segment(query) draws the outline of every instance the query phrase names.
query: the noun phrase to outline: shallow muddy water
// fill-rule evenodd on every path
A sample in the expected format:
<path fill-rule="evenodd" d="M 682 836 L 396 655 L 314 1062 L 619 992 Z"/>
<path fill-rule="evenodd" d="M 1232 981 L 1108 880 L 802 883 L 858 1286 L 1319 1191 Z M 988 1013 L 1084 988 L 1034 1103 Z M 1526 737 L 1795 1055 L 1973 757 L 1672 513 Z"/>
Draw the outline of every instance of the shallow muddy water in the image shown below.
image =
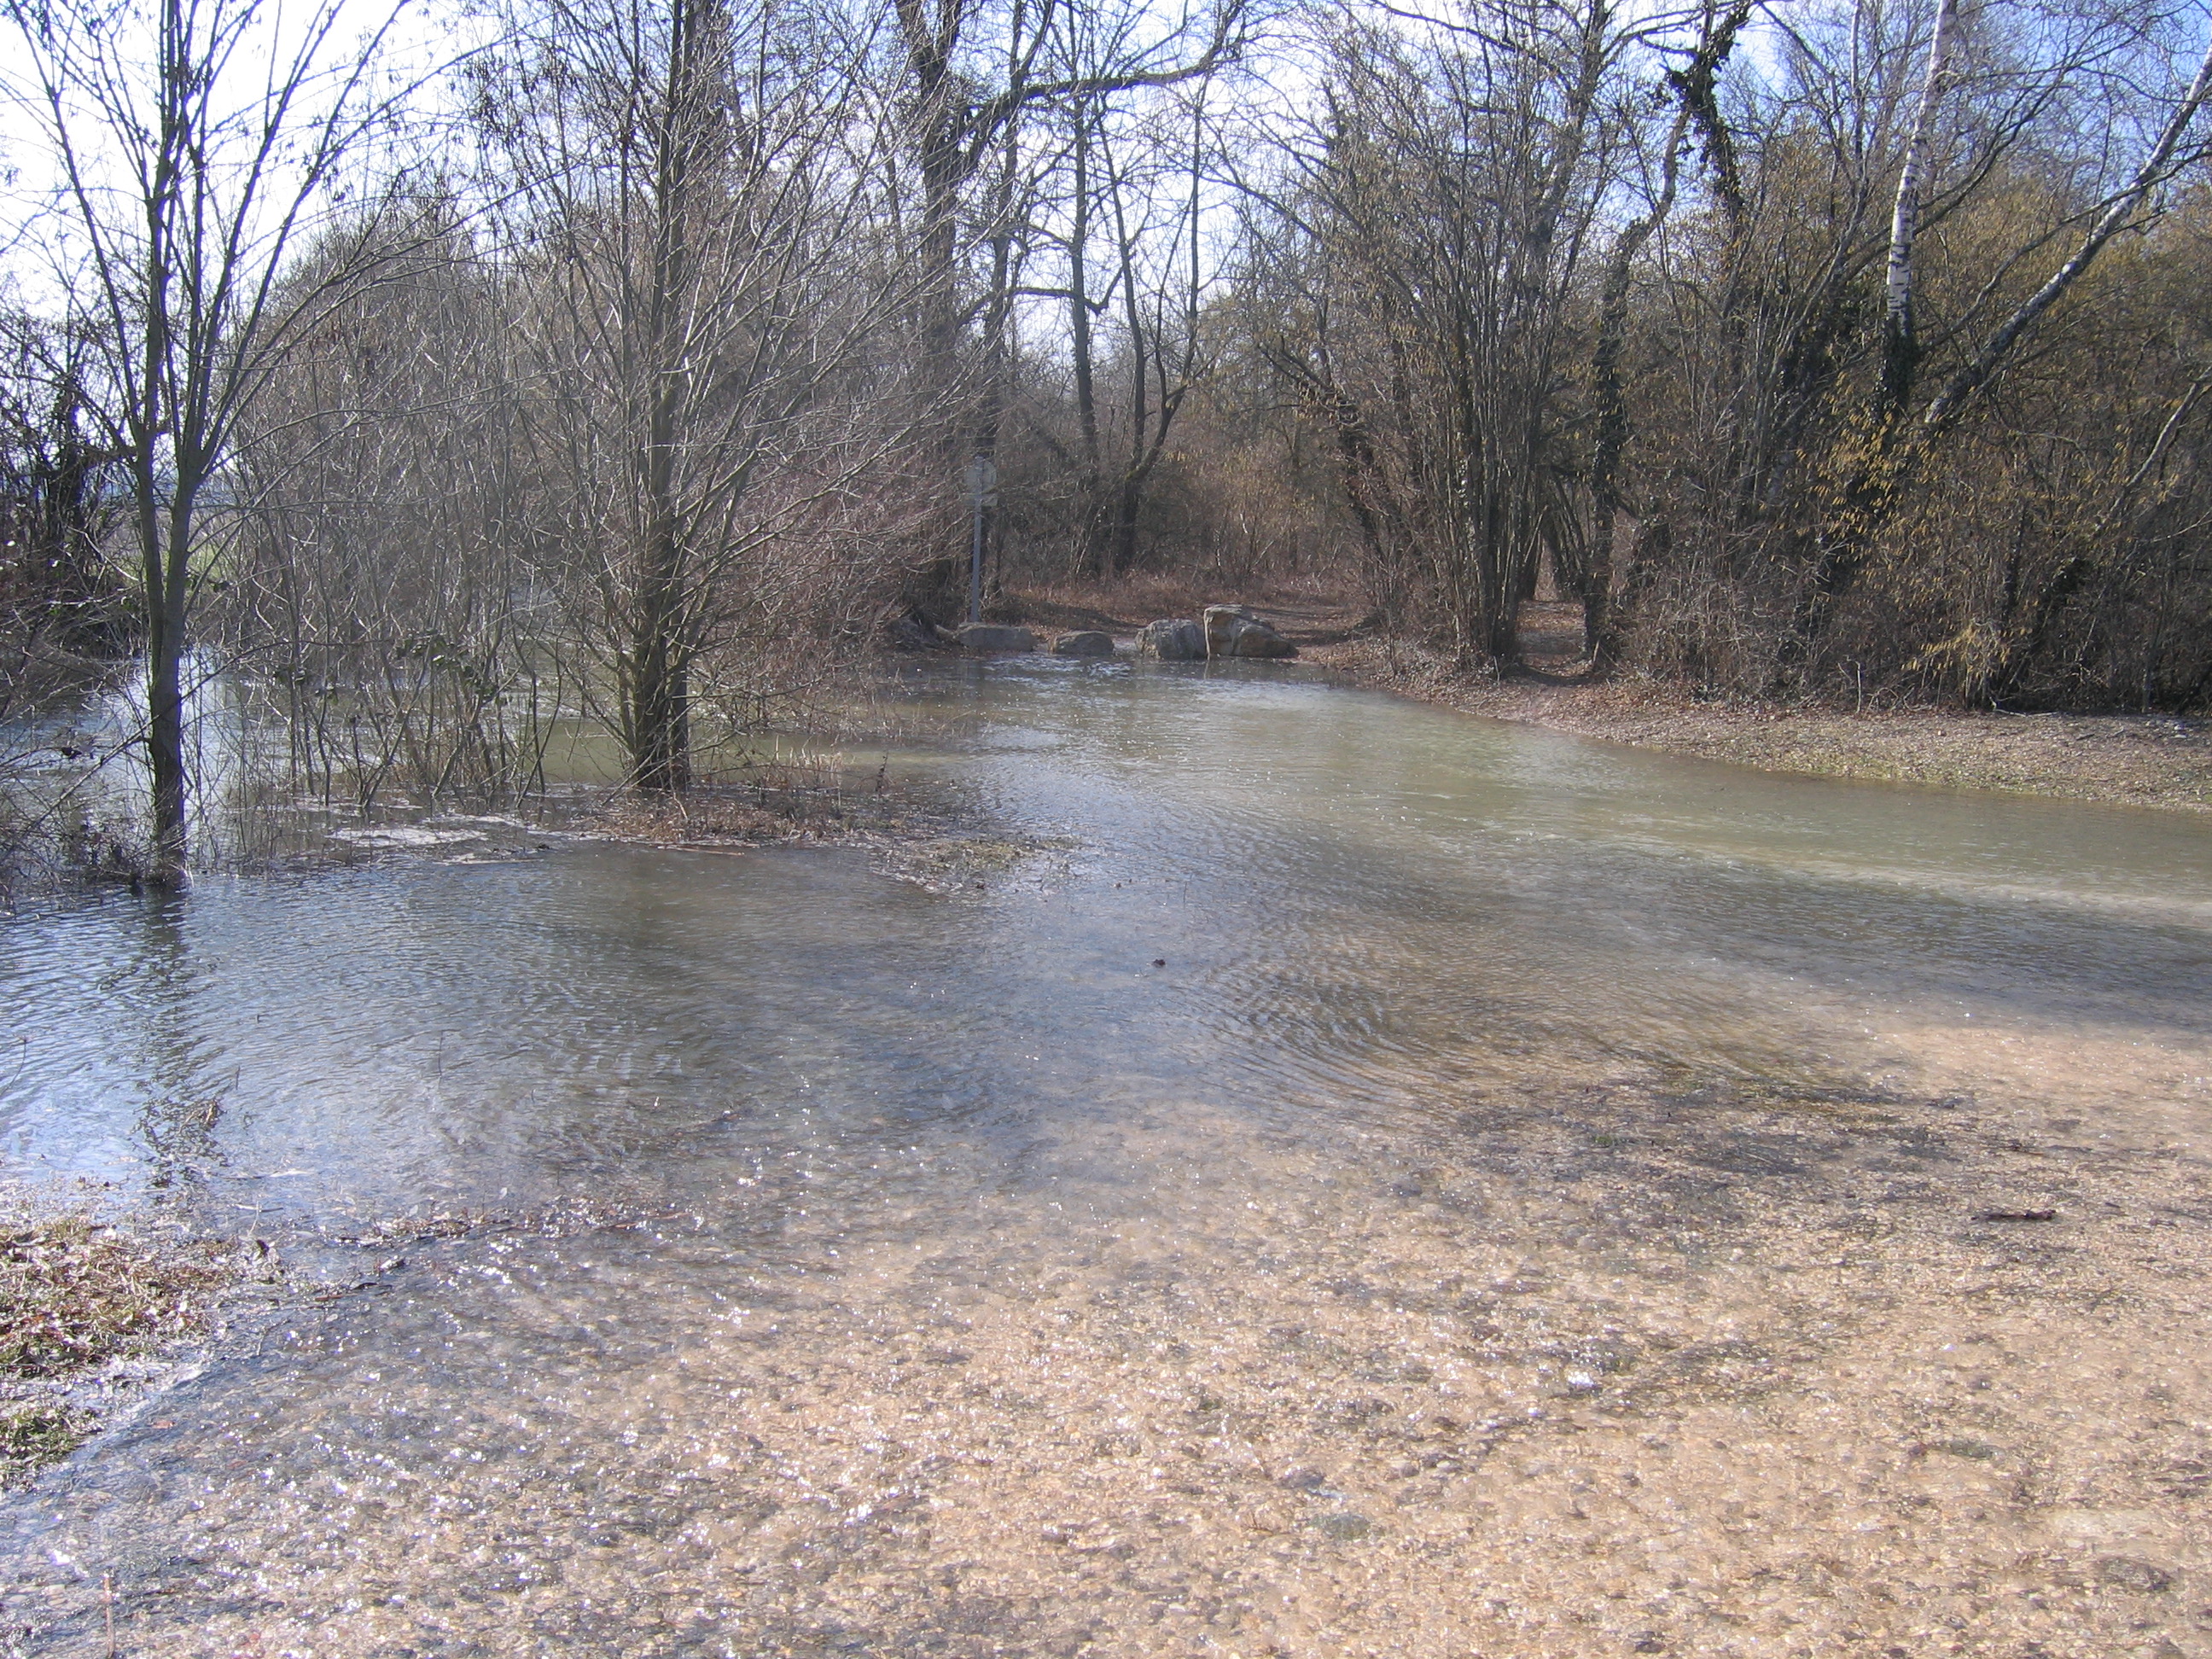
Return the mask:
<path fill-rule="evenodd" d="M 924 888 L 856 852 L 675 853 L 558 840 L 463 862 L 448 848 L 300 878 L 213 879 L 179 899 L 114 897 L 0 930 L 0 1147 L 17 1170 L 84 1173 L 258 1237 L 362 1290 L 310 1304 L 4 1505 L 5 1625 L 26 1650 L 185 1654 L 1357 1653 L 2212 1652 L 2212 1405 L 2202 1288 L 2212 1057 L 2212 831 L 2194 817 L 1763 775 L 1474 721 L 1285 673 L 1036 661 L 920 672 L 901 694 L 963 736 L 940 751 L 892 757 L 1042 848 L 1015 866 Z M 318 1238 L 410 1236 L 405 1218 L 483 1209 L 570 1220 L 349 1253 Z M 2047 1206 L 2051 1224 L 1976 1219 Z"/>

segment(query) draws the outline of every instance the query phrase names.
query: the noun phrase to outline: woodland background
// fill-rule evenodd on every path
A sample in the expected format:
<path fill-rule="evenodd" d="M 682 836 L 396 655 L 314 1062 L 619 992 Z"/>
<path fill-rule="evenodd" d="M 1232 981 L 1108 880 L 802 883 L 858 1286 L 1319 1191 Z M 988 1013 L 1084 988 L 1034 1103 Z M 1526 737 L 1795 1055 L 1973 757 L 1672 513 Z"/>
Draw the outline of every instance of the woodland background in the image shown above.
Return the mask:
<path fill-rule="evenodd" d="M 1586 0 L 1166 8 L 1152 0 L 506 0 L 485 10 L 277 13 L 250 0 L 122 0 L 104 9 L 0 0 L 9 33 L 4 311 L 0 311 L 0 719 L 21 716 L 102 661 L 138 665 L 157 863 L 183 868 L 194 685 L 246 676 L 288 724 L 310 780 L 408 775 L 434 789 L 528 787 L 547 711 L 584 709 L 616 732 L 639 786 L 678 790 L 712 768 L 715 734 L 755 726 L 822 661 L 874 646 L 902 618 L 957 619 L 980 457 L 997 479 L 981 526 L 994 592 L 1173 572 L 1232 596 L 1288 582 L 1354 598 L 1373 631 L 1427 641 L 1470 676 L 1516 672 L 1520 605 L 1540 590 L 1580 603 L 1588 675 L 1644 674 L 1723 695 L 2014 708 L 2192 710 L 2212 695 L 2212 284 L 2207 10 L 2156 0 L 1712 0 L 1673 8 Z"/>

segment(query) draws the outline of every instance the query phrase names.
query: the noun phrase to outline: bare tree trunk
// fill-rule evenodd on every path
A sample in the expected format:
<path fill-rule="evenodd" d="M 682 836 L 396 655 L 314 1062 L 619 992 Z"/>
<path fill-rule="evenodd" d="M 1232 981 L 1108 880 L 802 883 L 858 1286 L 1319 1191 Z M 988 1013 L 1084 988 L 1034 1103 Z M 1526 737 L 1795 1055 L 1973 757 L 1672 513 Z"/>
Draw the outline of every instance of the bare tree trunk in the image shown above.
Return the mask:
<path fill-rule="evenodd" d="M 1202 218 L 1200 197 L 1206 138 L 1203 94 L 1191 107 L 1187 197 L 1149 319 L 1139 283 L 1139 229 L 1132 229 L 1126 196 L 1133 180 L 1106 152 L 1110 199 L 1129 356 L 1130 394 L 1126 456 L 1115 480 L 1110 531 L 1111 565 L 1122 573 L 1135 566 L 1146 497 L 1179 414 L 1205 369 L 1200 326 L 1203 291 L 1199 240 Z M 1188 229 L 1188 258 L 1179 319 L 1182 331 L 1179 349 L 1171 352 L 1166 318 L 1184 247 L 1182 229 Z"/>
<path fill-rule="evenodd" d="M 1103 532 L 1103 471 L 1096 391 L 1091 308 L 1088 289 L 1088 248 L 1091 202 L 1090 158 L 1094 117 L 1088 105 L 1079 105 L 1072 155 L 1073 177 L 1068 259 L 1070 345 L 1079 446 L 1078 486 L 1081 498 L 1079 565 L 1102 581 L 1115 576 L 1112 543 Z"/>
<path fill-rule="evenodd" d="M 1622 646 L 1612 605 L 1618 522 L 1625 508 L 1618 477 L 1630 433 L 1620 358 L 1626 347 L 1631 281 L 1637 255 L 1671 211 L 1677 188 L 1680 155 L 1689 118 L 1686 108 L 1678 115 L 1666 138 L 1661 192 L 1649 212 L 1629 223 L 1614 241 L 1601 296 L 1597 335 L 1593 355 L 1595 426 L 1589 483 L 1594 519 L 1587 569 L 1573 573 L 1574 585 L 1584 610 L 1583 633 L 1591 678 L 1603 678 L 1614 672 Z"/>
<path fill-rule="evenodd" d="M 691 650 L 686 592 L 690 579 L 675 478 L 678 426 L 692 372 L 685 350 L 686 314 L 697 301 L 690 267 L 694 182 L 723 133 L 716 116 L 718 45 L 712 33 L 726 20 L 715 0 L 675 0 L 669 16 L 668 61 L 653 141 L 651 252 L 641 348 L 647 410 L 637 465 L 642 518 L 635 610 L 627 672 L 629 706 L 624 712 L 635 783 L 649 791 L 681 791 L 690 785 L 689 684 Z"/>
<path fill-rule="evenodd" d="M 976 0 L 894 1 L 912 94 L 914 148 L 921 193 L 921 331 L 927 379 L 945 403 L 940 464 L 954 464 L 963 429 L 970 427 L 959 358 L 965 316 L 959 301 L 960 253 L 959 218 L 962 196 L 990 144 L 1027 108 L 1096 100 L 1140 88 L 1164 88 L 1209 75 L 1240 51 L 1244 0 L 1219 0 L 1206 44 L 1195 57 L 1177 65 L 1147 68 L 1162 49 L 1178 44 L 1180 32 L 1164 40 L 1156 34 L 1091 72 L 1046 80 L 1033 78 L 1036 58 L 1062 21 L 1054 3 L 1031 9 L 1020 0 L 1012 9 L 1006 85 L 988 97 L 959 71 L 956 59 Z M 936 560 L 919 579 L 923 587 L 941 586 L 957 564 L 948 556 Z"/>
<path fill-rule="evenodd" d="M 157 522 L 149 528 L 143 521 L 159 519 L 158 512 L 142 514 L 142 535 L 152 543 L 144 560 L 146 571 L 156 578 L 147 588 L 147 752 L 151 792 L 152 861 L 148 877 L 158 885 L 183 885 L 187 866 L 187 781 L 184 754 L 185 721 L 181 670 L 185 617 L 182 561 L 170 559 Z"/>
<path fill-rule="evenodd" d="M 148 204 L 140 383 L 126 420 L 134 453 L 140 548 L 148 634 L 147 748 L 152 806 L 151 879 L 162 885 L 182 885 L 186 878 L 188 841 L 181 667 L 188 600 L 191 504 L 180 465 L 165 526 L 158 446 L 166 432 L 173 442 L 180 437 L 179 415 L 166 397 L 176 374 L 174 331 L 169 307 L 176 276 L 175 223 L 188 132 L 192 53 L 179 0 L 163 0 L 157 39 L 159 101 Z"/>
<path fill-rule="evenodd" d="M 1139 298 L 1134 246 L 1127 226 L 1122 176 L 1114 170 L 1109 183 L 1119 259 L 1118 278 L 1122 292 L 1129 360 L 1130 393 L 1127 457 L 1115 484 L 1109 563 L 1118 572 L 1127 572 L 1135 564 L 1139 510 L 1144 485 L 1158 452 L 1152 441 L 1154 415 L 1148 404 L 1153 357 L 1161 347 L 1157 337 L 1148 335 Z M 1163 410 L 1161 437 L 1171 412 Z"/>
<path fill-rule="evenodd" d="M 1930 446 L 1952 427 L 2039 319 L 2089 270 L 2109 241 L 2130 223 L 2153 191 L 2171 178 L 2176 153 L 2212 92 L 2212 46 L 2209 48 L 2195 75 L 2142 164 L 2096 221 L 2069 258 L 2002 324 L 1932 399 L 1913 431 L 1902 441 L 1894 421 L 1866 445 L 1828 504 L 1816 534 L 1816 556 L 1778 655 L 1781 681 L 1791 682 L 1809 665 L 1834 605 L 1855 585 L 1871 545 L 1885 528 L 1909 483 L 1926 461 Z"/>
<path fill-rule="evenodd" d="M 990 273 L 982 315 L 982 358 L 975 448 L 986 477 L 995 478 L 1012 368 L 1009 335 L 1025 250 L 1018 251 L 1017 220 L 1025 206 L 1022 185 L 1019 119 L 1010 119 L 1000 140 L 1000 172 L 988 241 L 991 252 Z M 994 556 L 1001 539 L 996 490 L 986 490 L 979 496 L 977 532 L 980 547 L 987 560 Z"/>
<path fill-rule="evenodd" d="M 2212 46 L 2209 48 L 2191 84 L 2145 161 L 2092 228 L 2073 255 L 1988 338 L 1972 359 L 1954 375 L 1925 411 L 1922 424 L 1931 434 L 1948 427 L 1993 376 L 2021 339 L 2091 266 L 2112 237 L 2127 227 L 2150 193 L 2172 177 L 2175 155 L 2212 92 Z"/>

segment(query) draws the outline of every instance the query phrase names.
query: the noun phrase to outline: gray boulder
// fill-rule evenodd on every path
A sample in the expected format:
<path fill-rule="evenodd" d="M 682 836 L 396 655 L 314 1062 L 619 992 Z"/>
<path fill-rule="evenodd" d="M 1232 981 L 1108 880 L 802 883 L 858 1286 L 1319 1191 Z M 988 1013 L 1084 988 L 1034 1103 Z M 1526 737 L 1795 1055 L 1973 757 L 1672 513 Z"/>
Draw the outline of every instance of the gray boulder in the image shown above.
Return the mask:
<path fill-rule="evenodd" d="M 976 652 L 1030 652 L 1036 648 L 1035 638 L 1027 628 L 972 623 L 963 625 L 956 630 L 954 637 L 961 649 Z"/>
<path fill-rule="evenodd" d="M 1200 623 L 1186 618 L 1166 618 L 1148 623 L 1138 635 L 1137 653 L 1169 661 L 1191 661 L 1203 659 L 1206 654 L 1206 638 Z"/>
<path fill-rule="evenodd" d="M 1296 656 L 1297 648 L 1255 612 L 1243 606 L 1216 605 L 1205 608 L 1203 630 L 1206 655 L 1210 659 L 1280 659 Z"/>
<path fill-rule="evenodd" d="M 1054 654 L 1066 657 L 1094 658 L 1111 656 L 1115 649 L 1114 641 L 1109 634 L 1094 630 L 1079 630 L 1061 635 L 1051 647 Z"/>

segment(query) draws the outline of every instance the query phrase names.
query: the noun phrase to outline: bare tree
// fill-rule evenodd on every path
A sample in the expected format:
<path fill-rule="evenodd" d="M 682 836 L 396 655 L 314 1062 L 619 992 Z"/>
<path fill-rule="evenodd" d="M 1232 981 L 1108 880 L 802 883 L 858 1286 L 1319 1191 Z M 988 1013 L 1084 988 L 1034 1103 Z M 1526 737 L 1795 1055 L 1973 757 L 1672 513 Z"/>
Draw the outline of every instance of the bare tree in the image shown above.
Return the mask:
<path fill-rule="evenodd" d="M 22 50 L 7 84 L 12 107 L 42 132 L 58 172 L 50 207 L 76 240 L 51 239 L 75 329 L 96 349 L 88 401 L 128 467 L 148 656 L 146 753 L 151 781 L 153 878 L 173 884 L 185 881 L 188 848 L 183 670 L 197 586 L 209 567 L 223 512 L 219 484 L 237 440 L 240 414 L 301 332 L 378 279 L 403 241 L 384 221 L 401 194 L 345 197 L 349 165 L 387 134 L 407 88 L 385 81 L 383 46 L 396 12 L 353 39 L 358 10 L 332 0 L 282 14 L 262 0 L 125 0 L 89 7 L 34 0 L 0 0 Z M 321 238 L 322 260 L 313 281 L 288 282 L 292 258 L 311 235 Z"/>
<path fill-rule="evenodd" d="M 1305 337 L 1284 337 L 1277 359 L 1334 428 L 1355 513 L 1379 562 L 1417 564 L 1438 621 L 1461 662 L 1510 670 L 1518 662 L 1517 617 L 1547 551 L 1570 562 L 1579 522 L 1572 497 L 1571 414 L 1562 400 L 1582 269 L 1611 173 L 1614 133 L 1607 97 L 1630 36 L 1608 0 L 1513 0 L 1410 40 L 1394 32 L 1348 27 L 1333 46 L 1327 122 L 1310 139 L 1294 210 L 1330 290 L 1309 313 Z"/>
<path fill-rule="evenodd" d="M 1814 535 L 1817 551 L 1782 649 L 1784 683 L 1807 664 L 1837 601 L 1857 582 L 1872 547 L 1887 526 L 1933 453 L 2044 316 L 2082 280 L 2114 238 L 2128 228 L 2144 228 L 2160 211 L 2157 193 L 2200 154 L 2187 141 L 2212 91 L 2212 46 L 2209 46 L 2189 82 L 2176 93 L 2144 157 L 2105 198 L 2094 204 L 2088 223 L 2069 256 L 1967 351 L 1915 421 L 1907 408 L 1922 351 L 1911 307 L 1911 258 L 1919 168 L 1924 160 L 1923 121 L 1917 119 L 1903 162 L 1890 249 L 1881 394 L 1872 432 L 1849 443 Z M 1953 6 L 1946 0 L 1939 16 L 1919 114 L 1924 119 L 1948 61 L 1946 39 Z"/>
<path fill-rule="evenodd" d="M 1934 143 L 1936 118 L 1950 70 L 1950 60 L 1959 21 L 1959 0 L 1940 0 L 1929 47 L 1925 75 L 1899 168 L 1893 211 L 1885 282 L 1883 354 L 1876 417 L 1886 422 L 1901 410 L 1909 394 L 1920 348 L 1912 308 L 1912 254 L 1921 203 Z"/>
<path fill-rule="evenodd" d="M 112 477 L 120 457 L 88 431 L 82 346 L 35 318 L 18 317 L 0 336 L 0 721 L 40 686 L 41 658 L 64 661 L 111 653 L 125 642 L 123 596 L 104 547 L 114 521 Z"/>
<path fill-rule="evenodd" d="M 1142 112 L 1117 135 L 1103 100 L 1082 100 L 1069 111 L 1068 181 L 1064 247 L 1067 286 L 1053 295 L 1065 301 L 1077 444 L 1073 459 L 1079 505 L 1075 563 L 1097 578 L 1110 580 L 1133 566 L 1148 488 L 1164 455 L 1177 416 L 1204 373 L 1207 356 L 1200 325 L 1207 288 L 1202 258 L 1203 184 L 1209 138 L 1203 88 L 1188 102 Z M 1102 408 L 1100 324 L 1112 308 L 1114 321 L 1104 354 L 1121 392 Z M 1093 283 L 1095 225 L 1103 217 L 1108 260 L 1103 289 Z"/>
<path fill-rule="evenodd" d="M 640 787 L 680 791 L 692 778 L 694 681 L 701 662 L 754 612 L 759 556 L 838 508 L 903 438 L 888 329 L 912 294 L 865 181 L 882 175 L 871 150 L 885 135 L 867 99 L 871 44 L 832 12 L 774 0 L 556 0 L 518 20 L 530 57 L 501 94 L 505 144 L 528 179 L 515 231 L 531 250 L 518 274 L 545 453 L 561 481 L 548 540 L 578 629 L 613 680 L 617 726 Z"/>
<path fill-rule="evenodd" d="M 538 580 L 532 531 L 544 483 L 526 417 L 511 313 L 516 284 L 459 225 L 410 258 L 406 271 L 331 313 L 296 343 L 248 410 L 239 476 L 246 520 L 234 544 L 224 599 L 210 611 L 224 623 L 231 659 L 247 669 L 283 714 L 295 790 L 346 794 L 366 810 L 389 787 L 434 802 L 453 793 L 509 798 L 538 781 L 570 652 L 560 608 Z"/>
<path fill-rule="evenodd" d="M 1601 289 L 1592 358 L 1592 449 L 1588 476 L 1593 525 L 1577 556 L 1565 560 L 1562 575 L 1583 605 L 1585 647 L 1593 678 L 1611 674 L 1621 656 L 1625 619 L 1614 603 L 1619 526 L 1628 506 L 1622 487 L 1624 463 L 1632 430 L 1624 370 L 1631 317 L 1630 300 L 1639 256 L 1671 216 L 1680 194 L 1685 154 L 1692 129 L 1706 129 L 1705 149 L 1728 223 L 1739 227 L 1744 210 L 1730 144 L 1720 122 L 1714 92 L 1717 79 L 1752 17 L 1753 0 L 1736 0 L 1724 10 L 1709 0 L 1700 11 L 1697 38 L 1682 67 L 1667 74 L 1675 110 L 1660 141 L 1648 208 L 1628 220 L 1615 234 Z M 1641 582 L 1629 581 L 1631 607 Z"/>
<path fill-rule="evenodd" d="M 1218 0 L 1209 15 L 1164 27 L 1139 5 L 1095 9 L 1051 0 L 1013 0 L 1000 13 L 981 0 L 892 0 L 906 72 L 906 112 L 913 171 L 919 196 L 917 295 L 924 370 L 947 409 L 964 411 L 944 429 L 940 465 L 957 456 L 963 438 L 988 462 L 996 444 L 998 393 L 988 389 L 980 410 L 969 407 L 961 347 L 974 307 L 963 276 L 967 192 L 979 168 L 1027 112 L 1042 107 L 1086 106 L 1139 89 L 1170 88 L 1205 77 L 1236 58 L 1246 45 L 1250 0 Z M 952 566 L 940 559 L 923 583 L 942 585 Z M 988 315 L 994 308 L 993 289 L 980 307 Z M 1077 35 L 1084 41 L 1080 53 L 1066 49 Z"/>

